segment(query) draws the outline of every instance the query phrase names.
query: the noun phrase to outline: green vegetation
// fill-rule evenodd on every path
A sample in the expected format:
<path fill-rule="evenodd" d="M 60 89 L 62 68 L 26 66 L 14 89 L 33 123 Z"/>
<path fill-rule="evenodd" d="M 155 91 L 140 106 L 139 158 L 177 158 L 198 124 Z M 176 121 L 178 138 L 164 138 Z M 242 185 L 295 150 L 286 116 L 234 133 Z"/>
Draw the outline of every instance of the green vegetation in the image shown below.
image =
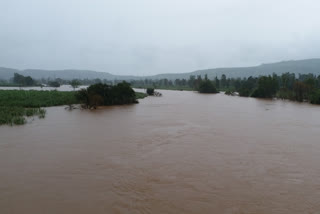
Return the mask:
<path fill-rule="evenodd" d="M 142 99 L 148 96 L 146 93 L 139 92 L 135 92 L 136 99 Z"/>
<path fill-rule="evenodd" d="M 245 97 L 268 98 L 274 98 L 287 99 L 301 102 L 303 101 L 307 101 L 314 104 L 320 104 L 320 75 L 317 76 L 312 74 L 299 74 L 297 77 L 295 73 L 286 72 L 280 75 L 274 74 L 266 76 L 242 78 L 229 78 L 223 73 L 220 78 L 216 77 L 212 80 L 208 79 L 206 74 L 203 80 L 202 75 L 192 75 L 187 79 L 178 79 L 174 80 L 162 79 L 154 80 L 150 79 L 140 80 L 132 80 L 131 83 L 134 87 L 143 88 L 157 88 L 175 90 L 183 89 L 184 90 L 195 90 L 204 93 L 223 91 L 228 95 L 234 95 L 237 93 L 241 96 Z"/>
<path fill-rule="evenodd" d="M 66 105 L 73 106 L 71 105 L 79 103 L 75 96 L 77 92 L 71 91 L 72 92 L 60 91 L 54 91 L 18 90 L 0 90 L 0 125 L 6 124 L 11 125 L 21 125 L 25 123 L 27 117 L 37 116 L 40 118 L 45 118 L 46 110 L 41 107 L 44 107 Z M 135 92 L 134 94 L 136 99 L 141 99 L 147 96 L 145 93 Z"/>
<path fill-rule="evenodd" d="M 53 106 L 68 105 L 69 109 L 73 109 L 73 104 L 83 103 L 88 108 L 94 108 L 99 105 L 116 105 L 121 104 L 138 103 L 137 99 L 145 98 L 147 94 L 139 92 L 134 92 L 129 83 L 123 82 L 115 86 L 111 86 L 100 83 L 89 86 L 88 89 L 83 89 L 77 92 L 75 91 L 58 91 L 54 90 L 50 91 L 24 90 L 0 90 L 0 124 L 17 125 L 24 124 L 26 121 L 26 117 L 37 116 L 40 118 L 45 118 L 46 110 L 40 107 L 48 107 Z M 58 82 L 52 84 L 60 84 Z"/>
<path fill-rule="evenodd" d="M 287 99 L 302 102 L 307 101 L 313 104 L 320 104 L 320 75 L 316 76 L 312 74 L 300 74 L 297 78 L 294 73 L 285 73 L 280 76 L 275 74 L 267 76 L 254 77 L 244 78 L 243 79 L 225 78 L 222 75 L 221 80 L 216 78 L 215 83 L 220 86 L 220 88 L 227 90 L 239 92 L 239 96 L 262 98 L 274 98 Z"/>
<path fill-rule="evenodd" d="M 0 90 L 0 125 L 6 124 L 11 125 L 21 125 L 26 123 L 26 117 L 37 116 L 40 118 L 45 118 L 46 110 L 40 107 L 45 107 L 62 105 L 78 103 L 74 95 L 76 92 L 69 92 L 47 91 L 38 91 L 32 90 L 28 91 L 22 90 Z"/>
<path fill-rule="evenodd" d="M 26 117 L 37 116 L 40 118 L 44 118 L 45 116 L 46 110 L 41 108 L 28 108 L 18 107 L 4 106 L 0 106 L 0 125 L 6 124 L 11 125 L 21 125 L 25 123 L 26 121 Z"/>
<path fill-rule="evenodd" d="M 236 93 L 232 90 L 229 89 L 225 91 L 225 94 L 228 95 L 234 96 L 235 94 Z"/>
<path fill-rule="evenodd" d="M 262 98 L 270 98 L 274 97 L 277 91 L 278 85 L 277 80 L 274 78 L 270 76 L 263 76 L 258 79 L 258 86 L 253 92 L 251 96 L 253 97 Z"/>
<path fill-rule="evenodd" d="M 81 84 L 82 83 L 78 80 L 77 79 L 73 79 L 70 83 L 70 84 L 73 88 L 74 90 L 80 86 Z"/>
<path fill-rule="evenodd" d="M 149 95 L 154 95 L 154 88 L 147 88 L 146 93 Z"/>
<path fill-rule="evenodd" d="M 218 92 L 212 81 L 210 81 L 207 77 L 207 75 L 205 75 L 205 79 L 204 80 L 200 79 L 199 83 L 198 90 L 200 93 L 218 93 Z"/>
<path fill-rule="evenodd" d="M 31 86 L 35 85 L 35 81 L 29 76 L 26 77 L 17 73 L 14 73 L 13 82 L 13 83 L 18 85 L 21 86 Z"/>
<path fill-rule="evenodd" d="M 48 84 L 50 87 L 54 87 L 57 88 L 61 86 L 61 84 L 57 81 L 49 81 Z"/>
<path fill-rule="evenodd" d="M 82 103 L 84 108 L 96 108 L 97 106 L 118 105 L 136 103 L 138 103 L 137 99 L 136 94 L 132 88 L 131 88 L 130 84 L 126 82 L 122 82 L 114 86 L 109 85 L 100 83 L 89 86 L 87 89 L 81 89 L 80 91 L 76 92 L 76 96 L 79 102 Z"/>
<path fill-rule="evenodd" d="M 26 90 L 0 90 L 0 106 L 12 106 L 28 108 L 36 108 L 43 107 L 56 106 L 70 104 L 76 104 L 77 102 L 75 96 L 75 92 L 57 91 L 46 91 Z"/>

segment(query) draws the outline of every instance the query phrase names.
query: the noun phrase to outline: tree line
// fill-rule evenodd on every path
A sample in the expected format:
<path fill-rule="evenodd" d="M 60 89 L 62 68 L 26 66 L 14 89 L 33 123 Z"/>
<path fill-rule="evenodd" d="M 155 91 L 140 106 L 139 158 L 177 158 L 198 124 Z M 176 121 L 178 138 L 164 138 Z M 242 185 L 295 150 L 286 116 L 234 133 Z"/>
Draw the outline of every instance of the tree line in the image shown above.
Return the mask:
<path fill-rule="evenodd" d="M 296 75 L 293 73 L 284 73 L 280 75 L 276 74 L 265 76 L 242 78 L 228 78 L 224 73 L 220 78 L 216 77 L 210 81 L 205 74 L 204 78 L 200 75 L 192 75 L 187 79 L 180 79 L 172 80 L 164 79 L 154 80 L 150 79 L 140 80 L 132 80 L 130 84 L 134 87 L 146 87 L 177 89 L 184 89 L 184 88 L 198 91 L 202 93 L 215 93 L 219 91 L 225 91 L 228 95 L 237 94 L 240 96 L 246 97 L 269 98 L 277 98 L 293 100 L 301 102 L 304 101 L 308 101 L 315 104 L 320 104 L 320 77 L 313 74 L 302 74 Z"/>
<path fill-rule="evenodd" d="M 238 96 L 264 98 L 277 98 L 293 100 L 301 102 L 304 101 L 308 101 L 311 103 L 320 104 L 320 77 L 313 74 L 303 74 L 295 75 L 295 73 L 284 73 L 280 75 L 275 74 L 266 76 L 242 78 L 228 78 L 224 73 L 220 78 L 208 79 L 206 74 L 203 78 L 201 75 L 192 75 L 187 79 L 177 79 L 173 80 L 165 79 L 159 79 L 155 80 L 151 79 L 131 80 L 129 84 L 133 87 L 142 88 L 157 88 L 183 90 L 195 90 L 204 93 L 216 93 L 219 91 L 224 91 L 228 94 L 240 94 Z M 76 87 L 79 85 L 102 84 L 112 86 L 122 82 L 119 80 L 107 80 L 95 79 L 91 80 L 87 79 L 81 80 L 76 79 L 71 81 L 58 78 L 53 80 L 51 79 L 34 80 L 30 77 L 26 77 L 19 74 L 14 74 L 12 81 L 14 84 L 22 86 L 29 86 L 41 83 L 45 83 L 56 88 L 62 84 L 70 84 Z"/>

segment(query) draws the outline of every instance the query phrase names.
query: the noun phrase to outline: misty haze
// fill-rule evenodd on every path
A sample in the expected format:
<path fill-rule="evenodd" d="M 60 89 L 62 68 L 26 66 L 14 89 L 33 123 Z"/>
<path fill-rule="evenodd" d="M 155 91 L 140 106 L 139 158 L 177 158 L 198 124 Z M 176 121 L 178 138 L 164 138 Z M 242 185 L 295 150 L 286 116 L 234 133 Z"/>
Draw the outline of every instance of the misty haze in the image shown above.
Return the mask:
<path fill-rule="evenodd" d="M 0 146 L 0 214 L 48 214 L 163 213 L 178 214 L 216 213 L 227 214 L 256 213 L 295 214 L 320 212 L 320 139 L 320 2 L 313 0 L 256 1 L 252 0 L 164 0 L 160 1 L 140 0 L 68 0 L 12 0 L 0 2 Z"/>

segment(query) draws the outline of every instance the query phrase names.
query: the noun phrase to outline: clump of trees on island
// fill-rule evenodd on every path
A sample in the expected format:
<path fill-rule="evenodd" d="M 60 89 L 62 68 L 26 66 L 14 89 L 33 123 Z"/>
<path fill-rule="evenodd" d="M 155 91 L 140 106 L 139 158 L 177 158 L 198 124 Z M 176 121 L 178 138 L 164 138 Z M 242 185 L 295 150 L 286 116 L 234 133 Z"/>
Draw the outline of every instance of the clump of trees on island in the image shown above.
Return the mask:
<path fill-rule="evenodd" d="M 123 82 L 113 86 L 101 83 L 95 84 L 88 87 L 89 88 L 79 90 L 76 94 L 77 99 L 82 103 L 84 108 L 88 108 L 90 109 L 98 107 L 96 106 L 118 105 L 136 103 L 138 103 L 137 99 L 136 94 L 128 82 Z"/>
<path fill-rule="evenodd" d="M 33 86 L 37 83 L 29 76 L 26 76 L 26 77 L 17 73 L 14 73 L 13 82 L 15 84 L 19 86 Z"/>
<path fill-rule="evenodd" d="M 155 88 L 147 88 L 146 91 L 147 94 L 151 96 L 154 95 L 155 90 L 153 89 Z"/>
<path fill-rule="evenodd" d="M 201 93 L 218 93 L 218 91 L 215 86 L 214 83 L 207 78 L 207 76 L 206 74 L 204 80 L 199 81 L 197 88 L 197 90 Z"/>
<path fill-rule="evenodd" d="M 146 94 L 150 96 L 154 96 L 159 97 L 163 95 L 159 92 L 155 91 L 155 89 L 153 88 L 147 88 L 146 90 Z"/>

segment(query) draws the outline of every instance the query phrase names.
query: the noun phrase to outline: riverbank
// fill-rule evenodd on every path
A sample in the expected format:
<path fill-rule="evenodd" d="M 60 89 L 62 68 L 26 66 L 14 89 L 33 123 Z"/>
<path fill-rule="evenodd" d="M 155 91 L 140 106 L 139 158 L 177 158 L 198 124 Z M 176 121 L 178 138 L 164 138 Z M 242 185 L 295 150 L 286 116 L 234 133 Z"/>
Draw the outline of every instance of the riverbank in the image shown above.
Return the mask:
<path fill-rule="evenodd" d="M 79 101 L 75 98 L 76 91 L 59 91 L 53 90 L 49 91 L 27 90 L 0 90 L 0 125 L 21 125 L 26 123 L 26 118 L 34 116 L 38 116 L 40 118 L 44 118 L 46 112 L 44 107 L 58 106 L 67 105 L 79 104 Z M 135 92 L 137 99 L 142 99 L 148 96 L 144 93 L 140 92 Z"/>

